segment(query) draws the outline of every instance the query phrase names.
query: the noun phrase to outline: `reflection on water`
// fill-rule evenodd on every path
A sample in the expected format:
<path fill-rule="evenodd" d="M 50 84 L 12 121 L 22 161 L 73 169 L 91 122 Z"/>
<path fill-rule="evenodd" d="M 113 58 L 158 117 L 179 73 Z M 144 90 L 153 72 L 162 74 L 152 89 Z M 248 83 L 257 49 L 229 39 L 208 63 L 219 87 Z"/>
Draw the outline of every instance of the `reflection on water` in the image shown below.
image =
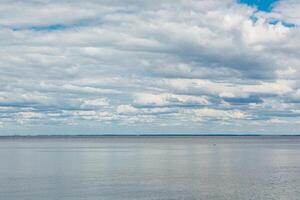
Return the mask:
<path fill-rule="evenodd" d="M 298 200 L 300 196 L 300 137 L 162 137 L 133 137 L 123 138 L 93 137 L 41 138 L 0 138 L 0 199 L 7 200 L 21 199 L 25 200 L 82 199 L 124 200 L 143 199 L 147 200 L 166 199 L 245 199 L 279 199 Z"/>

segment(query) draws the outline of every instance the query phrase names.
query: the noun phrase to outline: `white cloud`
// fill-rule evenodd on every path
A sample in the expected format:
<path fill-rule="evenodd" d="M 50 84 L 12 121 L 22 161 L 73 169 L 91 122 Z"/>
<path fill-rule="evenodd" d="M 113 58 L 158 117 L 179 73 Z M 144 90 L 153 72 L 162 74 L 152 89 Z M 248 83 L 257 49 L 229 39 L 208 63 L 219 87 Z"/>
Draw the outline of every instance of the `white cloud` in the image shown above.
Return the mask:
<path fill-rule="evenodd" d="M 284 124 L 289 123 L 285 120 L 284 120 L 276 118 L 271 118 L 273 119 L 267 120 L 267 123 L 274 124 Z"/>
<path fill-rule="evenodd" d="M 298 25 L 300 24 L 300 16 L 299 12 L 300 8 L 300 2 L 297 0 L 285 0 L 283 1 L 279 1 L 276 5 L 274 9 L 274 13 L 276 13 L 276 16 L 282 18 L 280 19 L 287 21 L 285 22 L 292 23 Z"/>
<path fill-rule="evenodd" d="M 197 109 L 193 111 L 196 115 L 196 116 L 200 117 L 204 117 L 213 118 L 224 120 L 233 119 L 244 119 L 250 116 L 244 112 L 243 112 L 239 110 L 220 110 L 208 108 L 204 108 L 202 109 Z"/>
<path fill-rule="evenodd" d="M 299 2 L 295 0 L 281 1 L 275 5 L 272 12 L 262 12 L 233 0 L 218 1 L 220 0 L 200 1 L 193 0 L 139 1 L 124 0 L 108 1 L 104 0 L 84 2 L 77 0 L 67 3 L 59 1 L 23 1 L 5 0 L 0 2 L 0 120 L 8 130 L 13 130 L 17 123 L 44 126 L 46 130 L 59 124 L 68 129 L 69 124 L 76 128 L 88 126 L 96 129 L 110 123 L 114 124 L 105 128 L 104 131 L 123 131 L 127 128 L 126 123 L 136 126 L 163 127 L 174 131 L 175 124 L 182 127 L 187 126 L 197 129 L 199 121 L 207 120 L 208 126 L 219 128 L 223 124 L 213 124 L 214 120 L 226 120 L 226 126 L 235 125 L 234 120 L 251 122 L 285 120 L 289 122 L 298 121 L 298 114 L 293 110 L 299 110 L 300 97 L 299 92 L 300 58 Z M 271 123 L 260 123 L 261 130 L 272 130 Z"/>
<path fill-rule="evenodd" d="M 168 106 L 179 106 L 184 105 L 182 106 L 197 105 L 206 105 L 210 104 L 209 100 L 207 97 L 203 96 L 180 95 L 178 95 L 167 93 L 154 94 L 144 93 L 139 93 L 135 95 L 134 105 L 135 104 L 139 106 L 159 106 L 157 107 L 163 106 L 161 107 Z"/>
<path fill-rule="evenodd" d="M 91 99 L 83 100 L 85 99 L 81 100 L 84 102 L 81 105 L 82 108 L 90 108 L 88 107 L 95 108 L 99 108 L 104 107 L 109 105 L 109 103 L 107 99 L 105 98 L 100 98 L 98 99 L 93 99 L 89 100 Z"/>
<path fill-rule="evenodd" d="M 117 113 L 120 114 L 135 113 L 138 111 L 137 109 L 130 105 L 121 105 L 117 107 Z"/>
<path fill-rule="evenodd" d="M 262 49 L 260 50 L 264 50 L 262 47 L 268 43 L 272 43 L 270 44 L 277 43 L 283 41 L 288 37 L 290 32 L 290 28 L 286 27 L 281 23 L 279 23 L 275 25 L 270 24 L 266 21 L 264 19 L 260 19 L 254 24 L 250 21 L 246 21 L 243 25 L 243 29 L 242 33 L 243 37 L 243 41 L 248 45 L 261 45 Z"/>

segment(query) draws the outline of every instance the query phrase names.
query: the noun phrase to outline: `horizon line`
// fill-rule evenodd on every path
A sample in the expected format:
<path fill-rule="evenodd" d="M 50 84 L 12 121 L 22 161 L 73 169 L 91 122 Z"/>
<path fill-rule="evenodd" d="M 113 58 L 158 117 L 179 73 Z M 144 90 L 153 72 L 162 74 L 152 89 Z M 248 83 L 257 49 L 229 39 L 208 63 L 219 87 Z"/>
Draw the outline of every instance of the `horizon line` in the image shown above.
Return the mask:
<path fill-rule="evenodd" d="M 235 137 L 240 137 L 242 136 L 247 137 L 256 136 L 254 137 L 263 136 L 276 136 L 280 137 L 285 136 L 295 136 L 300 137 L 300 134 L 65 134 L 61 135 L 55 134 L 43 134 L 39 135 L 0 135 L 0 138 L 7 137 L 210 137 L 208 136 L 232 137 L 237 136 Z"/>

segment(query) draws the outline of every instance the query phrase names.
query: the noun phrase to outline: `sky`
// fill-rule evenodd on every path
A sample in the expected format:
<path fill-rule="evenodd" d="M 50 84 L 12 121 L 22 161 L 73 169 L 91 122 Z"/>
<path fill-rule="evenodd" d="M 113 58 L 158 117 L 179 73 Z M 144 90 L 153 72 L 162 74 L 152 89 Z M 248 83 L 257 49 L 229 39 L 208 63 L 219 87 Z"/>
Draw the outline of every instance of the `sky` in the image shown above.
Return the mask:
<path fill-rule="evenodd" d="M 0 8 L 0 135 L 73 134 L 242 134 L 300 134 L 300 0 L 295 0 L 145 0 L 92 0 L 88 1 L 74 0 L 70 1 L 52 0 L 1 0 Z"/>

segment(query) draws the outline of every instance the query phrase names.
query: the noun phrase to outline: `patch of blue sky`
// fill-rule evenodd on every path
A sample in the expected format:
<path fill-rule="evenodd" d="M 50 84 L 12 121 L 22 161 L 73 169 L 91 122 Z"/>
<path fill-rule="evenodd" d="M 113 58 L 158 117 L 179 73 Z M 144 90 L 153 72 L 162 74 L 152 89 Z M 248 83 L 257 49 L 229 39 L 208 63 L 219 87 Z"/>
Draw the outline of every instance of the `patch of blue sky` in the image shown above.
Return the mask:
<path fill-rule="evenodd" d="M 257 15 L 256 17 L 256 12 L 254 13 L 250 16 L 250 18 L 254 24 L 258 19 Z"/>
<path fill-rule="evenodd" d="M 247 4 L 247 5 L 256 7 L 257 9 L 261 11 L 268 12 L 272 11 L 274 4 L 280 0 L 239 0 L 240 3 Z"/>
<path fill-rule="evenodd" d="M 54 25 L 42 26 L 34 26 L 30 27 L 31 30 L 40 31 L 45 31 L 43 30 L 50 31 L 59 30 L 66 29 L 67 27 L 67 25 L 61 24 L 52 24 Z"/>
<path fill-rule="evenodd" d="M 37 26 L 21 27 L 15 27 L 11 29 L 15 31 L 25 30 L 42 31 L 51 31 L 62 30 L 68 28 L 68 26 L 63 24 L 51 24 L 53 25 Z"/>
<path fill-rule="evenodd" d="M 239 0 L 239 3 L 248 4 L 246 5 L 252 6 L 257 8 L 257 11 L 253 13 L 250 17 L 254 24 L 258 19 L 258 18 L 256 15 L 257 12 L 262 11 L 267 12 L 271 12 L 273 8 L 274 4 L 275 4 L 280 1 L 278 0 Z M 281 23 L 286 27 L 292 28 L 297 26 L 295 24 L 280 20 L 279 19 L 271 18 L 272 19 L 268 19 L 268 23 L 271 24 L 275 25 L 279 23 Z"/>
<path fill-rule="evenodd" d="M 66 29 L 70 29 L 78 27 L 91 26 L 89 25 L 97 24 L 101 23 L 101 22 L 89 19 L 83 19 L 85 20 L 81 20 L 74 23 L 66 24 L 61 23 L 42 25 L 35 25 L 27 26 L 15 27 L 11 28 L 12 30 L 17 31 L 27 30 L 38 31 L 57 31 Z"/>
<path fill-rule="evenodd" d="M 295 27 L 297 26 L 294 24 L 283 21 L 276 19 L 269 19 L 269 24 L 271 24 L 275 25 L 279 23 L 283 23 L 281 24 L 283 25 L 290 28 Z"/>
<path fill-rule="evenodd" d="M 271 18 L 267 20 L 268 23 L 274 25 L 279 24 L 277 23 L 281 23 L 284 26 L 290 28 L 296 27 L 296 25 L 295 24 L 284 21 L 274 18 Z M 255 23 L 256 23 L 258 19 L 258 17 L 256 15 L 257 12 L 253 13 L 250 17 L 250 18 L 254 24 Z"/>

